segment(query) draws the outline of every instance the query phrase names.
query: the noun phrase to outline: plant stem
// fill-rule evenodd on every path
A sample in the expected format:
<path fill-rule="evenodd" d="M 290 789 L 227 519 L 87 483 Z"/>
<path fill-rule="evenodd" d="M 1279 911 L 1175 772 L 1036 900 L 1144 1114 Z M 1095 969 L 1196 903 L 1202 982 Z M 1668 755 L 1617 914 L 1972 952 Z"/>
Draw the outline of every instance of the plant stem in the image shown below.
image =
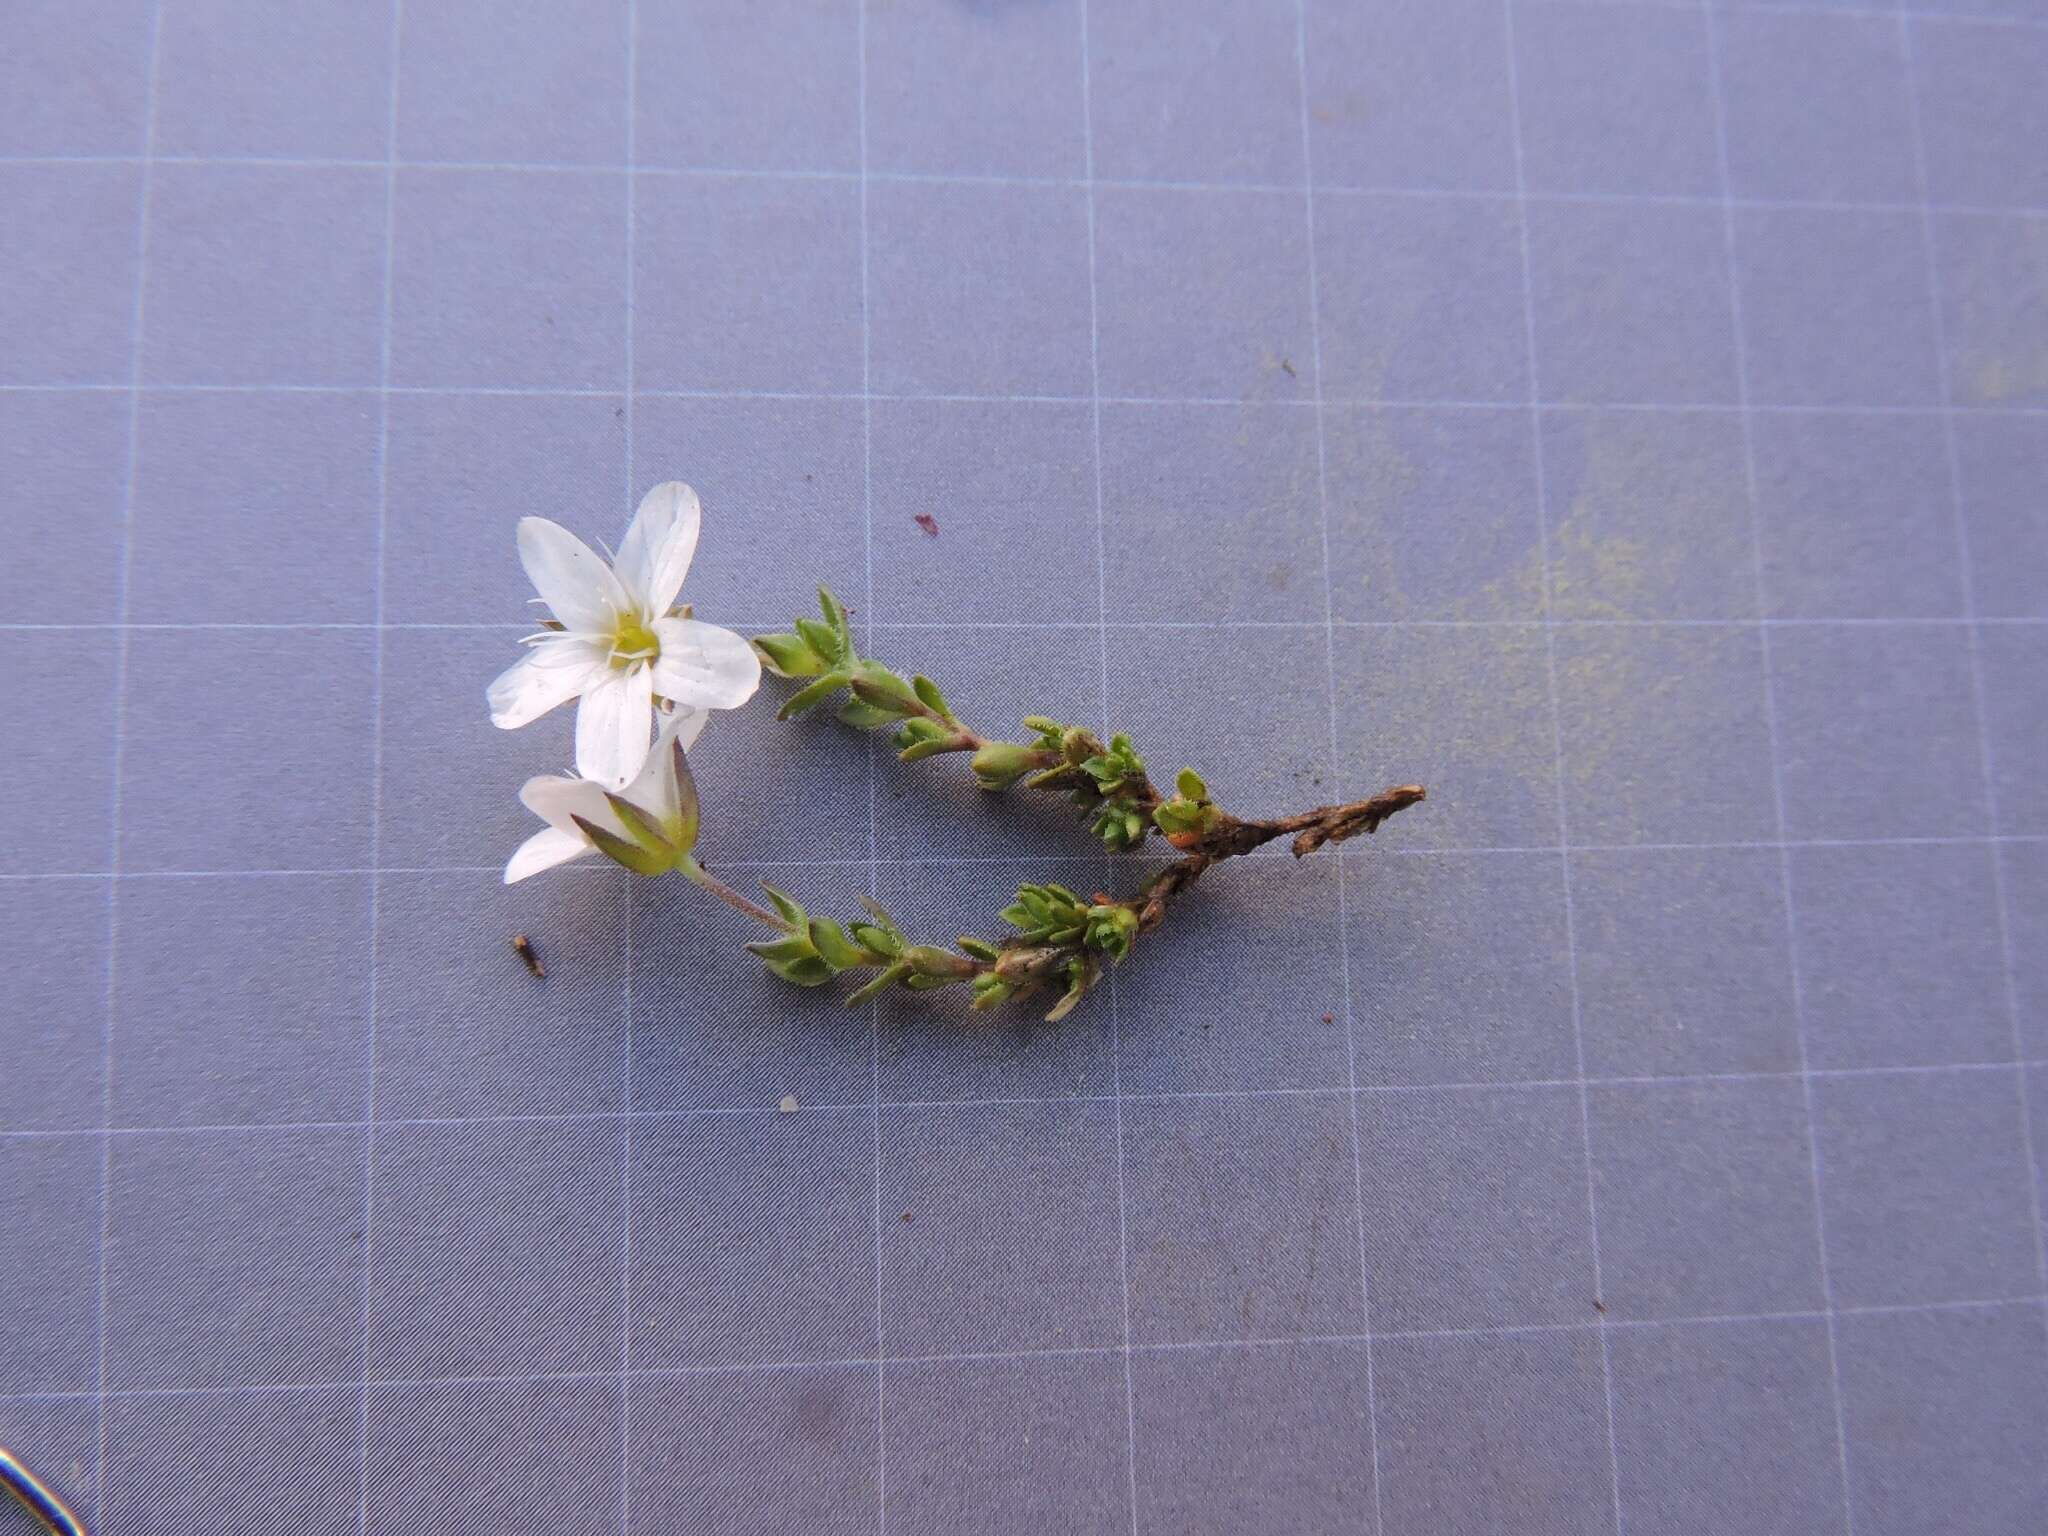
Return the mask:
<path fill-rule="evenodd" d="M 712 895 L 734 909 L 785 934 L 794 932 L 792 926 L 775 912 L 759 905 L 713 876 L 693 858 L 685 858 L 678 868 L 685 876 Z"/>

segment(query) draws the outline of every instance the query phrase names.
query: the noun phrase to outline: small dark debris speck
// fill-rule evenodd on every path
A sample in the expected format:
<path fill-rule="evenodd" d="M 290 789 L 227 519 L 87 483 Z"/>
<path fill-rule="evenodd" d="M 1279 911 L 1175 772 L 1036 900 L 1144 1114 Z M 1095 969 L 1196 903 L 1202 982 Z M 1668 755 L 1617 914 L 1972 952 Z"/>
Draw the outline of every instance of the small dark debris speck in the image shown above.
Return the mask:
<path fill-rule="evenodd" d="M 1298 378 L 1298 373 L 1291 361 L 1283 357 L 1280 361 L 1279 365 L 1290 377 Z"/>
<path fill-rule="evenodd" d="M 905 1223 L 911 1223 L 914 1219 L 914 1213 L 910 1211 L 906 1211 L 901 1214 L 900 1220 Z"/>
<path fill-rule="evenodd" d="M 1598 1298 L 1594 1298 L 1593 1305 L 1595 1311 L 1603 1315 L 1606 1313 L 1607 1309 L 1603 1301 Z"/>
<path fill-rule="evenodd" d="M 1329 1025 L 1335 1023 L 1334 1014 L 1327 1013 L 1322 1016 L 1322 1021 L 1325 1025 Z"/>
<path fill-rule="evenodd" d="M 913 520 L 916 524 L 927 536 L 937 537 L 939 533 L 939 525 L 935 517 L 928 513 L 920 513 L 915 515 Z"/>
<path fill-rule="evenodd" d="M 511 941 L 512 946 L 533 976 L 537 978 L 545 978 L 545 968 L 528 936 L 522 933 L 514 935 Z"/>

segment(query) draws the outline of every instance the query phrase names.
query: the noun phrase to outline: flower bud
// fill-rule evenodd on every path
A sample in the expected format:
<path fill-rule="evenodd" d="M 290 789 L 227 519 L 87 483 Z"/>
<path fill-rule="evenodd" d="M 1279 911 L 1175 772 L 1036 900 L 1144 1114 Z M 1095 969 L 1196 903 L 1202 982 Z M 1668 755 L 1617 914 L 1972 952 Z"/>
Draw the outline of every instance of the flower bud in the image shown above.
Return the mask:
<path fill-rule="evenodd" d="M 1033 749 L 1009 742 L 989 742 L 976 751 L 970 765 L 978 783 L 983 788 L 993 790 L 1007 789 L 1026 773 L 1039 766 Z"/>

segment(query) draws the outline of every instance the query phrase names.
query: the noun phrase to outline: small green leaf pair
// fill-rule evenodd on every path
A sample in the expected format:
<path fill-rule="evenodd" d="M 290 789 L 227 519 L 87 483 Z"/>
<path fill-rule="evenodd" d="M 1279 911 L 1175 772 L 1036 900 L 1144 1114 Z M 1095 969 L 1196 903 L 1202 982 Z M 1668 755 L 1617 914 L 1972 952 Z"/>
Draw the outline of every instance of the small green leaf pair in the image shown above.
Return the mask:
<path fill-rule="evenodd" d="M 902 949 L 901 936 L 878 907 L 872 909 L 883 921 L 877 924 L 854 923 L 851 934 L 833 919 L 809 916 L 801 905 L 785 893 L 765 884 L 763 888 L 787 928 L 784 939 L 745 946 L 762 959 L 770 973 L 801 986 L 820 986 L 845 970 L 888 965 Z M 870 935 L 880 942 L 870 945 Z"/>
<path fill-rule="evenodd" d="M 1064 886 L 1048 883 L 1021 885 L 1016 900 L 1000 916 L 1017 931 L 1021 942 L 1052 946 L 1084 945 L 1107 955 L 1119 964 L 1128 954 L 1139 929 L 1138 913 L 1128 903 L 1087 902 Z"/>
<path fill-rule="evenodd" d="M 818 589 L 822 620 L 797 619 L 793 632 L 758 637 L 753 643 L 765 667 L 780 676 L 814 679 L 785 702 L 777 717 L 785 720 L 801 716 L 843 689 L 849 694 L 835 714 L 844 723 L 863 731 L 897 727 L 894 743 L 903 761 L 910 762 L 943 752 L 972 750 L 979 742 L 958 720 L 935 683 L 920 675 L 907 681 L 879 661 L 861 658 L 855 649 L 845 608 L 827 588 Z"/>
<path fill-rule="evenodd" d="M 1184 849 L 1195 845 L 1218 824 L 1223 814 L 1208 797 L 1205 783 L 1193 769 L 1183 768 L 1176 781 L 1176 795 L 1154 807 L 1152 820 L 1171 844 Z"/>
<path fill-rule="evenodd" d="M 840 667 L 848 667 L 857 660 L 846 609 L 828 589 L 820 587 L 819 598 L 822 620 L 796 619 L 793 633 L 759 636 L 752 642 L 768 671 L 787 678 L 820 677 Z M 784 717 L 801 711 L 785 706 Z"/>

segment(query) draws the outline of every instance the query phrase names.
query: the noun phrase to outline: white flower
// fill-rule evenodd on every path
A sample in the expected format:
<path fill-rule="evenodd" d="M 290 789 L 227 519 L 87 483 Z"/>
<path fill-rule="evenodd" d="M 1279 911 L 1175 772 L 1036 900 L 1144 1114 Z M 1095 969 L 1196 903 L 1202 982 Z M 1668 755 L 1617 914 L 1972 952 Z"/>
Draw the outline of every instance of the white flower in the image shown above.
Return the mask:
<path fill-rule="evenodd" d="M 762 667 L 750 644 L 738 634 L 672 612 L 698 540 L 702 509 L 695 491 L 678 481 L 658 485 L 644 497 L 610 566 L 571 532 L 546 518 L 526 517 L 518 523 L 518 545 L 523 567 L 562 628 L 529 637 L 530 652 L 491 684 L 487 695 L 494 725 L 508 729 L 522 726 L 571 698 L 579 699 L 575 762 L 584 777 L 616 789 L 634 778 L 647 758 L 656 697 L 691 710 L 735 708 L 747 702 L 758 686 Z"/>
<path fill-rule="evenodd" d="M 655 874 L 677 866 L 694 847 L 699 816 L 697 796 L 684 755 L 704 729 L 709 712 L 679 708 L 664 721 L 658 738 L 633 782 L 616 794 L 593 779 L 545 774 L 529 779 L 520 791 L 520 801 L 549 824 L 522 843 L 505 868 L 503 880 L 507 885 L 600 850 L 640 873 Z M 602 850 L 579 821 L 615 842 Z"/>

